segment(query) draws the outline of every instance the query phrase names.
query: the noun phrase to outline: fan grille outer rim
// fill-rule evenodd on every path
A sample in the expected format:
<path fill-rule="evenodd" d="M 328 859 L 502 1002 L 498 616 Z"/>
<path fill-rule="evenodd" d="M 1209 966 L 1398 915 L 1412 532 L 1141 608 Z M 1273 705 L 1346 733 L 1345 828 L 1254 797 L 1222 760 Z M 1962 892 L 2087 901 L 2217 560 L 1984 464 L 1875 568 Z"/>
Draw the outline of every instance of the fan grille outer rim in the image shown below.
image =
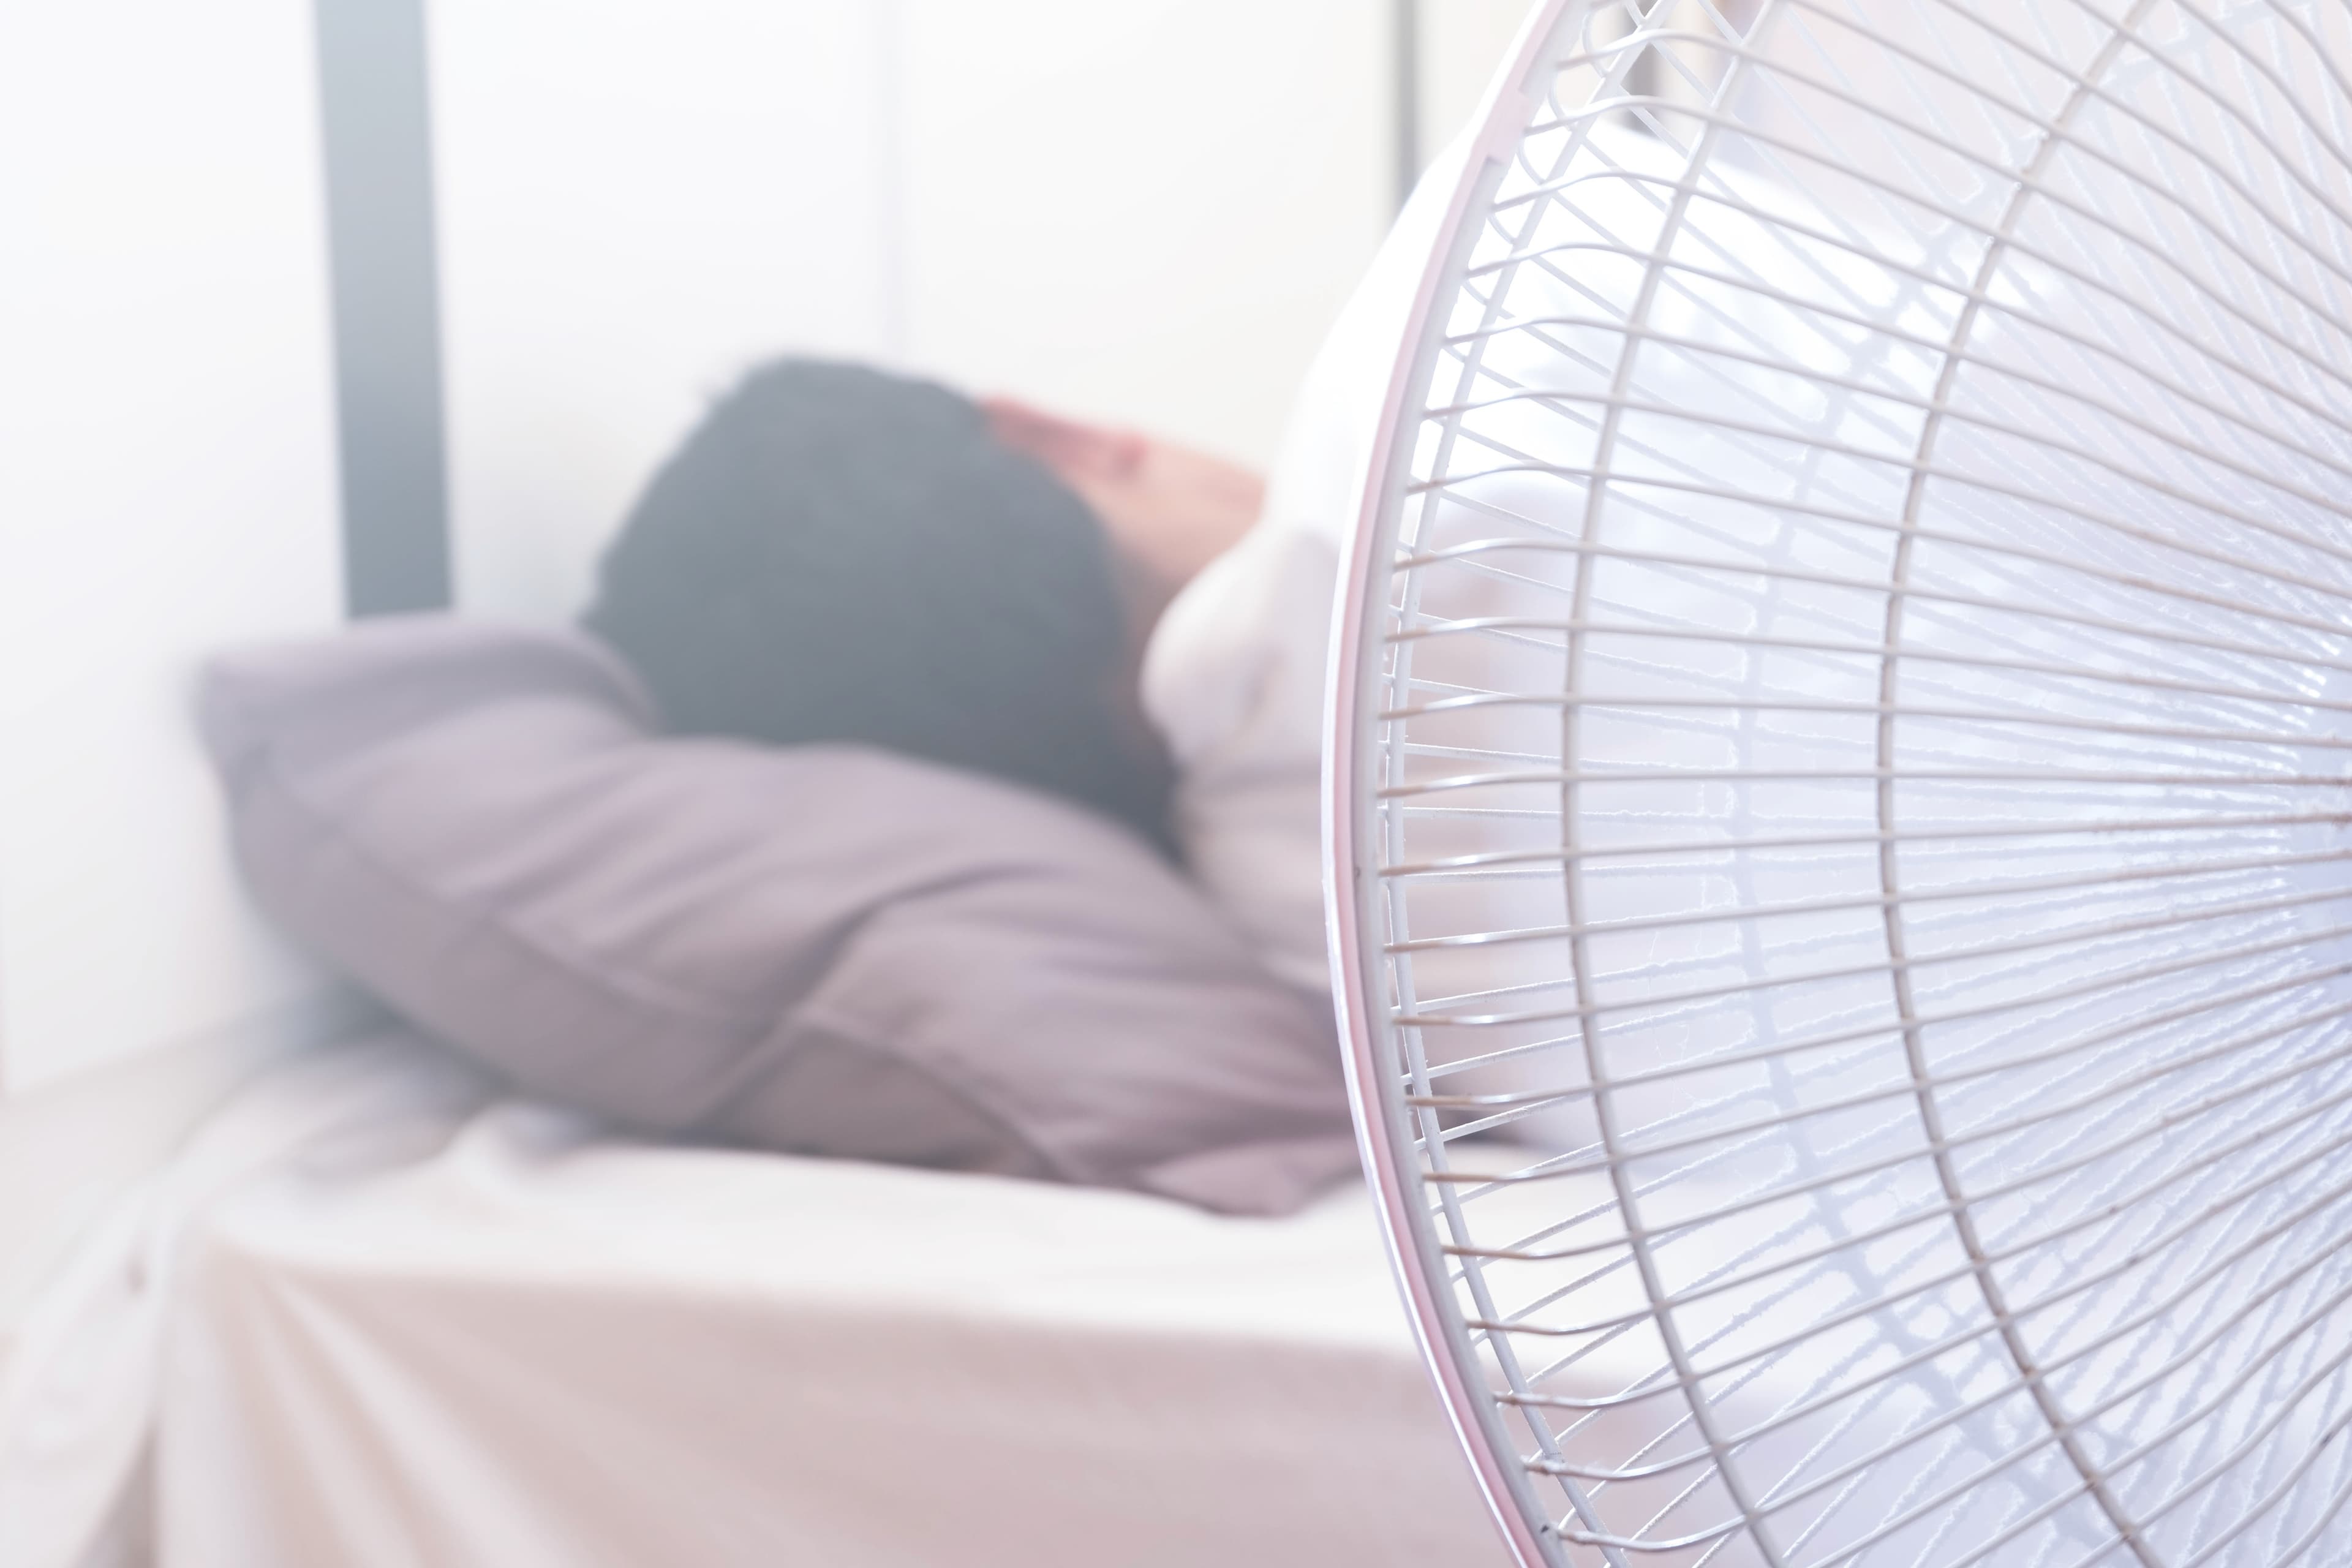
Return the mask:
<path fill-rule="evenodd" d="M 1348 557 L 1338 577 L 1327 691 L 1322 783 L 1324 897 L 1334 1005 L 1362 1163 L 1372 1188 L 1390 1264 L 1427 1368 L 1489 1510 L 1522 1568 L 1574 1568 L 1560 1541 L 1532 1522 L 1546 1517 L 1488 1400 L 1465 1381 L 1464 1367 L 1476 1363 L 1457 1309 L 1437 1294 L 1445 1271 L 1431 1222 L 1411 1199 L 1418 1185 L 1400 1165 L 1398 1131 L 1403 1112 L 1382 1059 L 1368 1001 L 1373 966 L 1364 943 L 1372 929 L 1364 837 L 1374 823 L 1356 808 L 1370 731 L 1359 735 L 1357 715 L 1375 672 L 1362 658 L 1371 574 L 1386 533 L 1381 525 L 1386 499 L 1406 457 L 1394 437 L 1409 397 L 1430 378 L 1421 348 L 1441 288 L 1454 272 L 1471 205 L 1517 146 L 1525 127 L 1524 85 L 1542 59 L 1562 17 L 1589 0 L 1544 0 L 1530 12 L 1473 119 L 1476 127 L 1407 315 L 1361 486 Z"/>

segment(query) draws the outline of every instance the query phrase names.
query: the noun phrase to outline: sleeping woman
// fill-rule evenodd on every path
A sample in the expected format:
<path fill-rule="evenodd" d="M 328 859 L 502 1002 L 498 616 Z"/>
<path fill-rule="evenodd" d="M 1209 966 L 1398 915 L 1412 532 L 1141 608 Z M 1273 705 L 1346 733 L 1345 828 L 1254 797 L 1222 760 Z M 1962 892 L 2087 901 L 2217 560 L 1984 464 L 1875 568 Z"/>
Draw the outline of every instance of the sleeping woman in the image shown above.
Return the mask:
<path fill-rule="evenodd" d="M 1435 220 L 1426 180 L 1310 369 L 1270 486 L 1234 465 L 1169 443 L 855 366 L 792 359 L 758 369 L 715 405 L 655 478 L 605 556 L 586 626 L 638 670 L 673 732 L 737 735 L 772 744 L 858 742 L 1000 776 L 1081 803 L 1118 821 L 1182 862 L 1281 978 L 1318 994 L 1328 985 L 1320 896 L 1319 747 L 1330 597 L 1403 313 Z"/>
<path fill-rule="evenodd" d="M 1254 475 L 1213 458 L 1128 434 L 1055 418 L 1007 401 L 978 405 L 942 387 L 862 367 L 789 359 L 755 371 L 714 407 L 657 475 L 605 556 L 587 624 L 645 677 L 673 731 L 735 735 L 772 743 L 856 741 L 1019 781 L 1089 805 L 1169 849 L 1171 763 L 1139 703 L 1137 674 L 1150 631 L 1175 592 L 1255 520 L 1262 489 Z"/>

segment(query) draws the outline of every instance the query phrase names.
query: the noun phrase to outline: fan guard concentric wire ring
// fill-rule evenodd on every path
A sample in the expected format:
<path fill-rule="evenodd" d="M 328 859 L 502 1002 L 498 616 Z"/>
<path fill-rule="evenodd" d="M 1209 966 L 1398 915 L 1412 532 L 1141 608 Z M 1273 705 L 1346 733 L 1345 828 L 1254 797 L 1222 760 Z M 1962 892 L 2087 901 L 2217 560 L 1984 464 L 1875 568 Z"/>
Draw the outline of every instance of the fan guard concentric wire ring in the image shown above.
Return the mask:
<path fill-rule="evenodd" d="M 1339 614 L 1328 787 L 1335 950 L 1365 1144 L 1414 1316 L 1465 1443 L 1524 1562 L 1633 1564 L 2238 1565 L 2352 1561 L 2352 19 L 2316 0 L 1551 0 L 1532 17 L 1496 90 L 1412 316 Z"/>

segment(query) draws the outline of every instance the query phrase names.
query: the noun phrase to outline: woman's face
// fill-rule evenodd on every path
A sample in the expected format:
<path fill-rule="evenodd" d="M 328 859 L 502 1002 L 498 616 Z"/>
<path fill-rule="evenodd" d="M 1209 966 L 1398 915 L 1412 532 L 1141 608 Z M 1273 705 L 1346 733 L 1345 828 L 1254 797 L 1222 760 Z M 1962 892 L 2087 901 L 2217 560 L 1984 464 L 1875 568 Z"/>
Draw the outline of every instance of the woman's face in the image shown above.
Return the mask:
<path fill-rule="evenodd" d="M 1100 521 L 1109 542 L 1126 625 L 1125 658 L 1110 693 L 1132 754 L 1158 769 L 1173 772 L 1164 743 L 1144 711 L 1139 688 L 1143 652 L 1160 616 L 1181 587 L 1252 527 L 1261 509 L 1265 484 L 1257 475 L 1217 458 L 1132 433 L 1062 418 L 1006 397 L 980 403 L 997 440 L 1036 459 L 1081 498 Z"/>
<path fill-rule="evenodd" d="M 1235 542 L 1256 520 L 1263 500 L 1264 483 L 1256 474 L 1212 456 L 1138 434 L 1063 418 L 1001 396 L 981 402 L 996 438 L 1040 462 L 1085 500 L 1100 521 L 1131 582 L 1130 628 L 1139 646 L 1174 595 L 1213 558 Z"/>

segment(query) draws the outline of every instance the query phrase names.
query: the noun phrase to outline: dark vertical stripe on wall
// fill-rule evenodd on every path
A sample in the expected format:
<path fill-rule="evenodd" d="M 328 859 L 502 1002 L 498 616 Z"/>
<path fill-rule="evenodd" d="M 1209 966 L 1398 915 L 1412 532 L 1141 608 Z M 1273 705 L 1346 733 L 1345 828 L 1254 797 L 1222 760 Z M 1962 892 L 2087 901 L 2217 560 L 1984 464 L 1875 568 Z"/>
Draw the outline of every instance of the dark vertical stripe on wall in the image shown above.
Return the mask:
<path fill-rule="evenodd" d="M 352 617 L 435 608 L 450 603 L 451 586 L 424 0 L 315 0 L 336 372 L 346 607 Z"/>
<path fill-rule="evenodd" d="M 1391 0 L 1394 198 L 1396 208 L 1402 212 L 1423 168 L 1421 121 L 1421 45 L 1418 0 Z"/>

